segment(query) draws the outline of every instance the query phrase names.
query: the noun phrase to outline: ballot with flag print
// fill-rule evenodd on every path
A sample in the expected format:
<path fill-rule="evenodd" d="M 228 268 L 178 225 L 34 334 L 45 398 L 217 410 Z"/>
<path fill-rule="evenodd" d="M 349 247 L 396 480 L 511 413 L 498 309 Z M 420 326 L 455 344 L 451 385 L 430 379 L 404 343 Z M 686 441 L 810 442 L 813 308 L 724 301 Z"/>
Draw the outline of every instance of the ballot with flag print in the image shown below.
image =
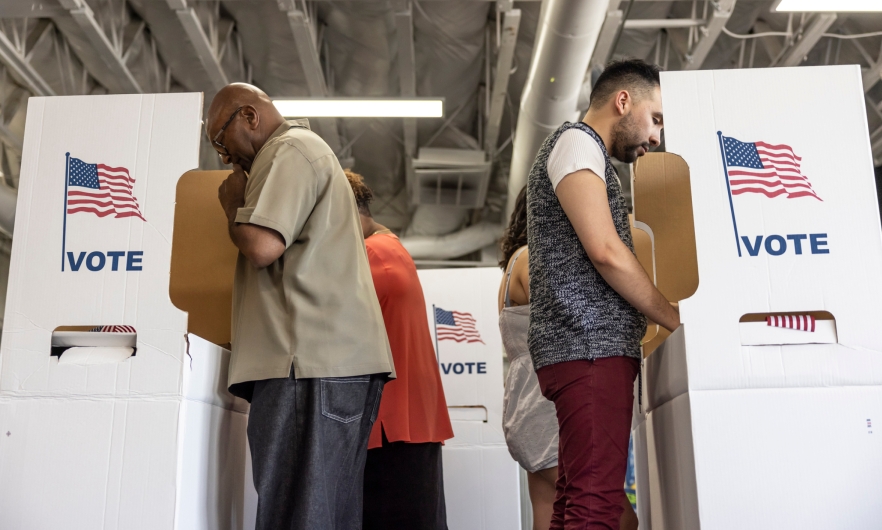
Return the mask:
<path fill-rule="evenodd" d="M 476 327 L 476 321 L 472 314 L 465 312 L 449 311 L 436 307 L 434 308 L 436 329 L 436 336 L 438 340 L 452 340 L 457 342 L 478 343 L 484 343 Z"/>
<path fill-rule="evenodd" d="M 782 195 L 789 199 L 804 197 L 812 197 L 818 200 L 822 200 L 813 189 L 809 181 L 801 172 L 801 157 L 797 156 L 790 146 L 782 144 L 770 144 L 762 141 L 746 142 L 722 135 L 722 148 L 732 196 L 750 193 L 757 193 L 772 198 Z"/>
<path fill-rule="evenodd" d="M 134 179 L 125 167 L 113 167 L 103 164 L 95 164 L 87 163 L 78 158 L 70 157 L 68 166 L 66 213 L 71 214 L 83 212 L 103 217 L 112 216 L 116 218 L 136 217 L 145 221 L 133 192 Z"/>

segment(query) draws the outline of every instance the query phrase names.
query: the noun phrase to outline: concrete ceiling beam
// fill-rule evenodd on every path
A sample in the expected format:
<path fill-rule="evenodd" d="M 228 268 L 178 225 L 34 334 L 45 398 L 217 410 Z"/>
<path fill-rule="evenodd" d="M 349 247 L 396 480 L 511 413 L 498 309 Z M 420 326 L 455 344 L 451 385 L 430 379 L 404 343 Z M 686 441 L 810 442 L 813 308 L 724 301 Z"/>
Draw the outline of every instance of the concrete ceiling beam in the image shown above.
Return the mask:
<path fill-rule="evenodd" d="M 5 33 L 0 30 L 0 62 L 7 66 L 15 78 L 32 92 L 35 96 L 55 96 L 55 92 L 38 71 L 34 68 L 26 54 L 26 50 L 15 46 Z"/>
<path fill-rule="evenodd" d="M 714 8 L 705 25 L 700 26 L 699 30 L 702 36 L 687 56 L 684 66 L 684 70 L 696 70 L 700 69 L 730 18 L 735 5 L 735 0 L 729 0 L 713 4 Z"/>
<path fill-rule="evenodd" d="M 818 13 L 813 18 L 806 29 L 803 33 L 801 39 L 795 42 L 778 63 L 781 66 L 788 67 L 797 66 L 803 62 L 806 56 L 823 36 L 823 35 L 837 19 L 837 15 L 833 13 Z"/>
<path fill-rule="evenodd" d="M 142 89 L 125 62 L 123 54 L 115 48 L 96 19 L 92 10 L 83 0 L 58 0 L 78 25 L 102 61 L 113 74 L 119 91 L 125 93 L 143 93 Z"/>
<path fill-rule="evenodd" d="M 317 40 L 314 34 L 311 21 L 306 13 L 298 9 L 294 0 L 282 0 L 279 7 L 286 13 L 295 41 L 300 61 L 307 84 L 308 91 L 311 97 L 322 98 L 329 96 L 327 85 L 321 63 Z M 337 155 L 338 157 L 343 156 L 341 143 L 335 118 L 321 118 L 314 121 L 318 124 L 319 133 Z"/>
<path fill-rule="evenodd" d="M 222 66 L 219 58 L 200 21 L 194 8 L 188 6 L 186 0 L 167 0 L 167 4 L 175 13 L 198 59 L 211 83 L 211 87 L 215 92 L 230 83 Z"/>

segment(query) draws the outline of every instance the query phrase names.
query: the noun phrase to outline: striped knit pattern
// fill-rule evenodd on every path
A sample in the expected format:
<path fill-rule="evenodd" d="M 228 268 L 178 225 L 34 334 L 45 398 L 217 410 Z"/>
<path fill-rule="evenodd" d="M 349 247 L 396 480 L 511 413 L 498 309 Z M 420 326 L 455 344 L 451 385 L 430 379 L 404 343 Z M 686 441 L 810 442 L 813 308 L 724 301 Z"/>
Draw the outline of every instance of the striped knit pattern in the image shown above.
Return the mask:
<path fill-rule="evenodd" d="M 528 345 L 536 369 L 562 362 L 624 356 L 640 359 L 640 342 L 646 330 L 646 318 L 610 287 L 592 264 L 558 200 L 548 175 L 547 160 L 561 134 L 568 129 L 578 128 L 599 144 L 606 161 L 605 177 L 610 210 L 619 237 L 634 252 L 627 208 L 619 180 L 601 138 L 586 123 L 566 123 L 546 139 L 537 156 L 528 178 L 527 206 L 531 305 Z"/>

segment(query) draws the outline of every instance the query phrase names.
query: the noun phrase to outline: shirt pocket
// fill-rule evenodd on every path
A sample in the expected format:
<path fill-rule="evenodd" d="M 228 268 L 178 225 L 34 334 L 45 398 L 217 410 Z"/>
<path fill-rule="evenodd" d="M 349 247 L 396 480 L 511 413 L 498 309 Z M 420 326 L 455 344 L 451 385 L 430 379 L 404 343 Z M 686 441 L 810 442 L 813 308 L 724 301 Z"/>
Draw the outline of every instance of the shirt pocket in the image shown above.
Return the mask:
<path fill-rule="evenodd" d="M 343 423 L 351 423 L 363 418 L 370 385 L 370 376 L 360 376 L 358 377 L 328 378 L 321 378 L 321 397 L 322 415 L 330 419 Z"/>

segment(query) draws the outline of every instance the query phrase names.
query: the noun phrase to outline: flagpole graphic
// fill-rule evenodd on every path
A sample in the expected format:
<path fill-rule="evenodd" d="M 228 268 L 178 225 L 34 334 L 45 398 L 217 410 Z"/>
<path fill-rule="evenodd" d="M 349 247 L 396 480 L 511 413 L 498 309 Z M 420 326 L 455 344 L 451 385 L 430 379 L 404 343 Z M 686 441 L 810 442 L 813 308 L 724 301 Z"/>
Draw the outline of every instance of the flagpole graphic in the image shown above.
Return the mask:
<path fill-rule="evenodd" d="M 436 355 L 436 359 L 440 366 L 440 352 L 438 340 L 437 323 L 436 308 L 433 303 L 433 321 L 435 336 Z"/>
<path fill-rule="evenodd" d="M 68 206 L 68 188 L 70 177 L 70 152 L 65 153 L 66 159 L 66 163 L 65 182 L 63 227 L 62 244 L 62 248 L 61 259 L 62 257 L 61 268 L 63 273 L 65 270 L 65 256 L 66 234 L 66 226 Z"/>
<path fill-rule="evenodd" d="M 718 139 L 721 151 L 721 154 L 729 201 L 737 247 L 739 257 L 742 256 L 740 240 L 737 227 L 736 218 L 734 212 L 734 208 L 731 188 L 726 157 L 725 149 L 722 138 L 722 131 L 717 131 Z"/>

